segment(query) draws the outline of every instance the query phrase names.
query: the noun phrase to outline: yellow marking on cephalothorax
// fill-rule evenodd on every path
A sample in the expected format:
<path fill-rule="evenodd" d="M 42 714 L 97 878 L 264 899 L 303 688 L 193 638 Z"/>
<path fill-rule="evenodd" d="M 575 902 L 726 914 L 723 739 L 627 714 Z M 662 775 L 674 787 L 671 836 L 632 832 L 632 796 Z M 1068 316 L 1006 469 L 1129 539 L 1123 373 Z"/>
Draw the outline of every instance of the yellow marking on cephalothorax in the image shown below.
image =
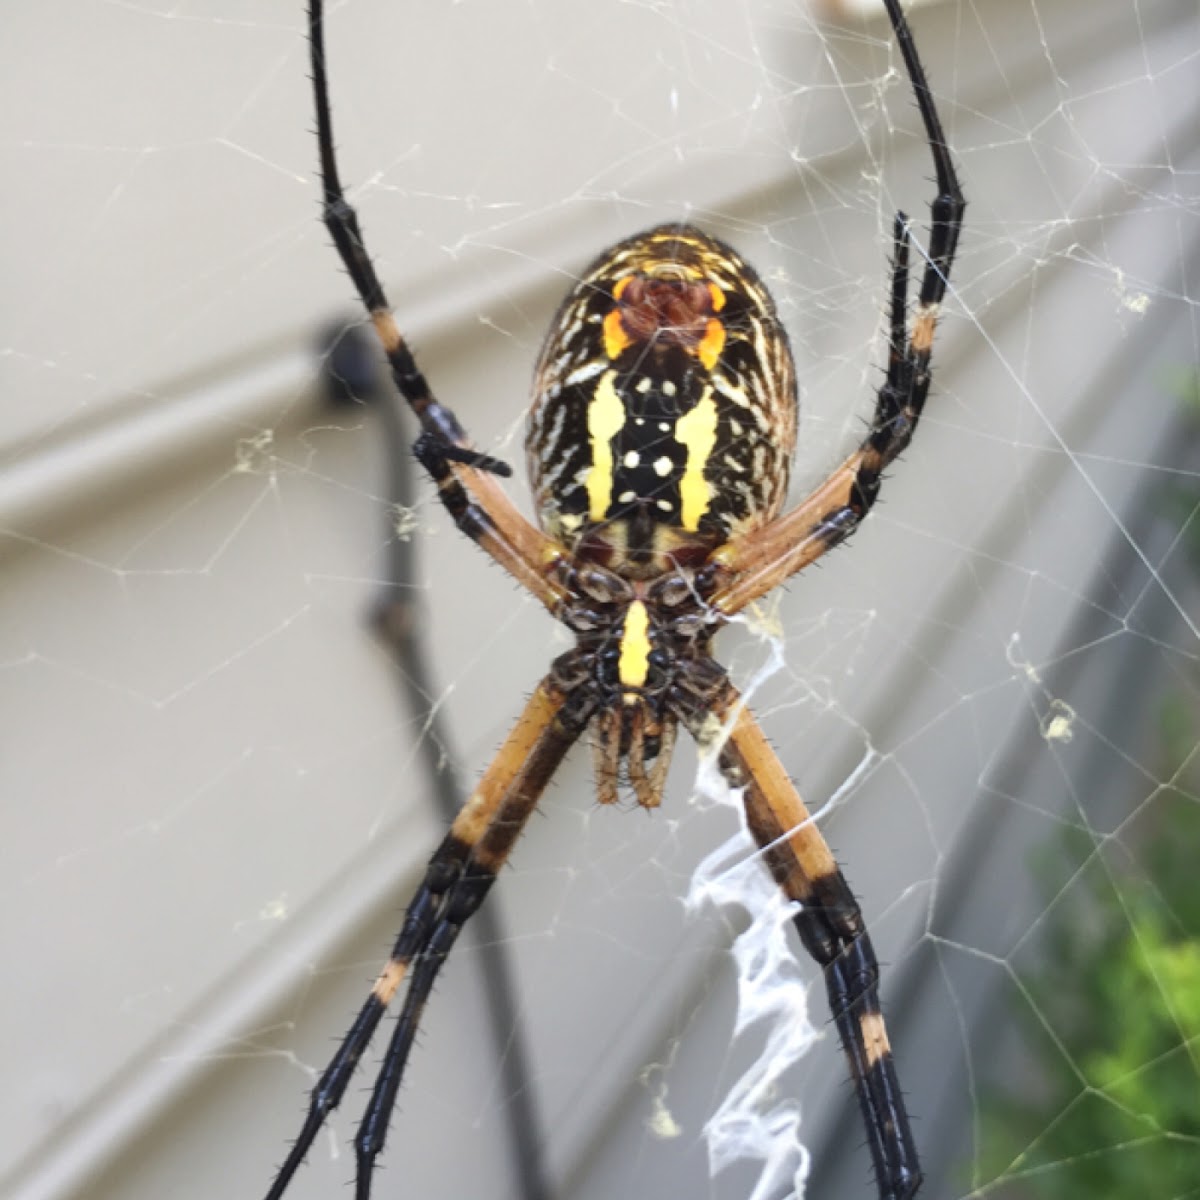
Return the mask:
<path fill-rule="evenodd" d="M 864 1013 L 858 1018 L 868 1065 L 873 1066 L 885 1057 L 890 1051 L 890 1045 L 881 1013 Z"/>
<path fill-rule="evenodd" d="M 386 1007 L 397 992 L 407 972 L 407 964 L 391 959 L 385 966 L 381 972 L 372 990 L 372 995 L 382 1004 Z"/>
<path fill-rule="evenodd" d="M 592 521 L 604 520 L 611 503 L 614 472 L 614 461 L 610 441 L 625 423 L 625 408 L 614 387 L 615 371 L 609 370 L 600 378 L 588 407 L 588 428 L 592 452 L 592 464 L 588 472 L 586 485 L 589 499 L 589 514 Z"/>
<path fill-rule="evenodd" d="M 623 326 L 619 309 L 614 308 L 605 316 L 603 324 L 603 335 L 606 355 L 611 360 L 615 360 L 621 352 L 631 345 L 632 341 Z"/>
<path fill-rule="evenodd" d="M 726 301 L 726 297 L 724 291 L 716 284 L 710 281 L 707 285 L 712 302 L 713 312 L 719 312 L 724 308 Z"/>
<path fill-rule="evenodd" d="M 627 275 L 619 280 L 614 287 L 613 292 L 613 296 L 614 300 L 619 300 L 632 281 L 635 275 Z"/>
<path fill-rule="evenodd" d="M 932 347 L 937 319 L 940 311 L 940 306 L 936 304 L 919 306 L 914 316 L 911 343 L 913 349 L 918 352 L 929 352 Z"/>
<path fill-rule="evenodd" d="M 705 368 L 711 371 L 720 357 L 725 345 L 726 337 L 724 324 L 718 318 L 710 318 L 707 323 L 706 331 L 698 345 L 697 352 L 700 359 Z"/>
<path fill-rule="evenodd" d="M 708 509 L 711 497 L 710 487 L 704 476 L 704 470 L 716 444 L 718 416 L 711 388 L 707 388 L 699 403 L 676 422 L 674 437 L 687 448 L 687 459 L 680 483 L 681 523 L 685 530 L 696 531 L 700 520 Z"/>
<path fill-rule="evenodd" d="M 631 603 L 626 616 L 621 637 L 618 676 L 623 686 L 638 689 L 644 685 L 648 674 L 650 648 L 648 611 L 643 601 L 636 600 Z"/>

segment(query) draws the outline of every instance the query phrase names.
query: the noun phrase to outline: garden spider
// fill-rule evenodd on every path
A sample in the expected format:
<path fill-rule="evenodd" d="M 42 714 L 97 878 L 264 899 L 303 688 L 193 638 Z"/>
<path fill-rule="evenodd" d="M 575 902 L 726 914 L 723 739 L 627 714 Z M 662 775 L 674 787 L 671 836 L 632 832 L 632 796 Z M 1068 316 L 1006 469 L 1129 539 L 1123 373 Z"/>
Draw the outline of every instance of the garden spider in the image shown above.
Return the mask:
<path fill-rule="evenodd" d="M 830 850 L 736 688 L 711 656 L 713 636 L 735 615 L 849 536 L 875 504 L 883 471 L 909 444 L 929 391 L 932 339 L 961 227 L 964 199 L 928 85 L 898 0 L 885 0 L 932 152 L 937 184 L 927 257 L 912 321 L 908 320 L 909 221 L 901 212 L 894 220 L 888 367 L 863 443 L 807 499 L 781 517 L 795 441 L 797 404 L 790 345 L 762 281 L 731 248 L 688 225 L 663 225 L 614 245 L 591 265 L 558 310 L 537 365 L 527 440 L 528 463 L 541 529 L 524 520 L 495 479 L 509 468 L 472 448 L 451 410 L 435 400 L 389 309 L 338 177 L 326 83 L 321 0 L 309 0 L 310 41 L 326 224 L 386 353 L 394 382 L 423 427 L 414 449 L 456 525 L 572 631 L 577 645 L 556 660 L 431 859 L 387 962 L 347 1035 L 314 1089 L 304 1126 L 267 1195 L 281 1198 L 329 1112 L 337 1106 L 382 1016 L 411 970 L 412 979 L 356 1139 L 358 1200 L 366 1200 L 415 1032 L 435 979 L 463 926 L 483 901 L 548 783 L 571 746 L 589 726 L 598 799 L 612 804 L 625 784 L 645 809 L 659 805 L 678 724 L 683 725 L 743 798 L 748 824 L 776 881 L 795 908 L 800 941 L 823 970 L 832 1013 L 857 1092 L 881 1199 L 914 1196 L 922 1178 L 877 996 L 878 967 L 862 916 Z"/>

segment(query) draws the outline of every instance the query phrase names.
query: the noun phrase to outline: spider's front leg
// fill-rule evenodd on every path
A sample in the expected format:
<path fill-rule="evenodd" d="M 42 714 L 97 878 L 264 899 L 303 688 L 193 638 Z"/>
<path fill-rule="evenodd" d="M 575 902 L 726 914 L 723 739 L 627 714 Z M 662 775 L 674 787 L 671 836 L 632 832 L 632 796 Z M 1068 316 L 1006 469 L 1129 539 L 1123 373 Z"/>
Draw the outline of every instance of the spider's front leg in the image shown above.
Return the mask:
<path fill-rule="evenodd" d="M 846 539 L 870 512 L 879 494 L 883 472 L 911 442 L 929 393 L 934 335 L 962 227 L 966 202 L 929 85 L 906 20 L 896 0 L 884 0 L 918 105 L 933 162 L 938 191 L 930 206 L 930 233 L 925 266 L 911 323 L 908 318 L 909 265 L 912 247 L 909 219 L 897 212 L 893 229 L 893 261 L 890 291 L 889 352 L 886 379 L 879 391 L 870 427 L 862 443 L 821 485 L 789 512 L 731 542 L 714 553 L 699 584 L 717 612 L 731 617 Z"/>
<path fill-rule="evenodd" d="M 895 1068 L 878 995 L 878 963 L 858 905 L 834 857 L 779 760 L 733 685 L 725 681 L 704 704 L 680 713 L 702 750 L 716 752 L 718 766 L 730 787 L 741 790 L 748 826 L 772 875 L 785 895 L 800 907 L 793 920 L 805 949 L 823 969 L 829 1005 L 856 1091 L 872 1157 L 880 1200 L 910 1200 L 918 1191 L 922 1177 L 916 1149 Z"/>
<path fill-rule="evenodd" d="M 945 279 L 930 259 L 910 334 L 907 317 L 911 239 L 909 218 L 901 211 L 894 218 L 887 377 L 878 393 L 872 423 L 861 445 L 814 491 L 786 514 L 715 551 L 699 584 L 714 608 L 724 616 L 733 616 L 848 538 L 870 512 L 879 496 L 883 472 L 910 444 L 927 399 L 931 378 L 930 363 L 933 335 Z M 936 223 L 934 243 L 948 245 L 936 236 Z"/>
<path fill-rule="evenodd" d="M 494 479 L 512 473 L 504 463 L 473 448 L 453 411 L 436 399 L 395 320 L 365 244 L 355 209 L 347 202 L 337 166 L 326 75 L 322 0 L 309 0 L 309 34 L 322 190 L 324 223 L 367 312 L 388 361 L 394 384 L 420 423 L 422 434 L 415 449 L 438 486 L 439 496 L 458 526 L 555 614 L 566 597 L 562 588 L 549 577 L 549 566 L 557 559 L 555 544 L 522 516 Z"/>

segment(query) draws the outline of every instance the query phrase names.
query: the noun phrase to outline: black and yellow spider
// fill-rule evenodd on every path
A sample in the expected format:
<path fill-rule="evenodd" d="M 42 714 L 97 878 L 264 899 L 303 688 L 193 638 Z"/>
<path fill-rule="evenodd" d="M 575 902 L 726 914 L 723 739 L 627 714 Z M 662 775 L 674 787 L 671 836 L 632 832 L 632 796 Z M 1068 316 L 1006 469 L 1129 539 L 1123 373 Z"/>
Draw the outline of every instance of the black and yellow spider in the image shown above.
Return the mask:
<path fill-rule="evenodd" d="M 712 653 L 713 636 L 735 615 L 845 539 L 872 509 L 884 471 L 911 441 L 929 390 L 932 339 L 961 227 L 964 200 L 932 97 L 898 0 L 885 0 L 931 148 L 936 177 L 928 250 L 914 313 L 908 315 L 909 221 L 895 216 L 888 367 L 866 438 L 815 491 L 781 517 L 796 436 L 797 402 L 789 341 L 763 282 L 731 248 L 688 225 L 664 225 L 620 242 L 597 259 L 562 303 L 539 358 L 526 440 L 540 530 L 523 518 L 495 480 L 509 468 L 472 448 L 452 411 L 436 400 L 395 323 L 337 175 L 326 81 L 321 0 L 310 0 L 310 38 L 326 224 L 385 350 L 394 381 L 424 430 L 414 447 L 455 523 L 574 633 L 577 645 L 556 660 L 431 859 L 390 956 L 360 1013 L 316 1086 L 302 1131 L 269 1190 L 268 1200 L 282 1196 L 329 1112 L 335 1108 L 386 1009 L 411 971 L 408 990 L 356 1139 L 358 1200 L 366 1200 L 418 1023 L 436 976 L 464 925 L 482 903 L 549 781 L 571 746 L 589 729 L 599 801 L 612 804 L 624 784 L 646 809 L 659 805 L 678 724 L 684 726 L 743 798 L 748 824 L 778 885 L 794 904 L 800 941 L 824 971 L 830 1007 L 857 1091 L 881 1199 L 914 1196 L 922 1177 L 877 997 L 878 968 L 862 915 L 827 845 L 757 723 Z"/>

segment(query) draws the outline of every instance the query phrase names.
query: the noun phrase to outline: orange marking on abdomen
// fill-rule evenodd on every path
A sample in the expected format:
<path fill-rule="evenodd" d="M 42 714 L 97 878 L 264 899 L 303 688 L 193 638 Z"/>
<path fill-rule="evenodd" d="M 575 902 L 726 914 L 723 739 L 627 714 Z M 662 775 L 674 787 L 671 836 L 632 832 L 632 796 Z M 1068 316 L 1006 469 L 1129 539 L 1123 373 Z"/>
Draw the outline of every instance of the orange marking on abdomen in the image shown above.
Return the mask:
<path fill-rule="evenodd" d="M 705 368 L 711 371 L 720 357 L 725 345 L 726 339 L 725 327 L 718 318 L 709 318 L 705 332 L 697 347 L 697 354 Z"/>
<path fill-rule="evenodd" d="M 627 348 L 633 343 L 624 327 L 619 309 L 614 308 L 606 315 L 603 325 L 603 331 L 605 351 L 610 360 L 614 360 Z"/>

